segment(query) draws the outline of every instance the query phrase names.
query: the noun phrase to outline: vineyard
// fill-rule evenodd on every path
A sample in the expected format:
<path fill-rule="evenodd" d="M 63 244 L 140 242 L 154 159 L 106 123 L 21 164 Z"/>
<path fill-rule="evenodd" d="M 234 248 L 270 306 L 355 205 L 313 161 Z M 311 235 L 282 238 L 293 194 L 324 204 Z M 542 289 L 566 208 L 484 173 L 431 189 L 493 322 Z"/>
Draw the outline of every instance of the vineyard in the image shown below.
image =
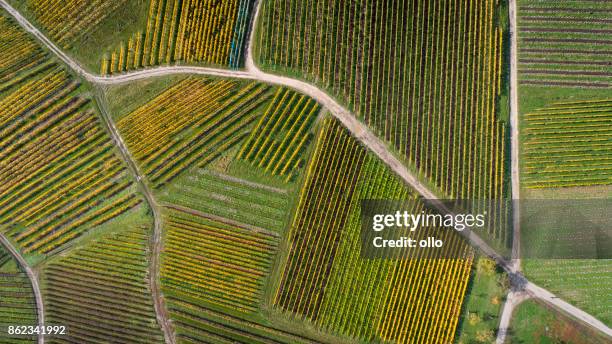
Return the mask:
<path fill-rule="evenodd" d="M 264 278 L 267 274 L 279 240 L 278 235 L 272 232 L 242 228 L 206 218 L 198 215 L 166 208 L 165 223 L 165 247 L 162 259 L 162 290 L 168 301 L 168 307 L 179 338 L 203 340 L 203 336 L 219 337 L 223 332 L 212 331 L 210 322 L 201 318 L 201 314 L 195 311 L 199 309 L 210 309 L 211 315 L 221 312 L 226 313 L 252 313 L 257 310 L 261 299 Z"/>
<path fill-rule="evenodd" d="M 322 87 L 344 103 L 362 120 L 393 147 L 447 196 L 465 199 L 505 199 L 505 160 L 506 125 L 498 112 L 507 105 L 500 102 L 500 96 L 504 92 L 503 71 L 504 45 L 508 37 L 503 28 L 507 19 L 504 2 L 490 0 L 465 2 L 456 0 L 436 1 L 405 0 L 401 1 L 373 1 L 357 0 L 340 2 L 284 0 L 268 0 L 263 2 L 258 39 L 258 62 L 270 71 L 298 75 Z"/>
<path fill-rule="evenodd" d="M 226 0 L 216 1 L 194 0 L 151 0 L 145 29 L 134 34 L 127 42 L 122 42 L 117 49 L 102 59 L 101 74 L 113 74 L 143 67 L 177 62 L 200 63 L 238 68 L 243 64 L 243 50 L 246 39 L 246 33 L 253 4 L 253 0 Z"/>
<path fill-rule="evenodd" d="M 12 238 L 26 253 L 33 252 L 47 254 L 76 238 L 88 230 L 105 222 L 135 206 L 141 201 L 132 191 L 125 167 L 116 155 L 111 141 L 102 127 L 89 99 L 80 95 L 81 87 L 67 72 L 42 54 L 29 37 L 22 33 L 18 33 L 15 24 L 0 15 L 0 31 L 12 35 L 8 40 L 2 40 L 1 69 L 0 129 L 0 228 Z"/>
<path fill-rule="evenodd" d="M 609 296 L 609 288 L 612 283 L 612 268 L 609 260 L 560 259 L 542 260 L 531 259 L 533 260 L 525 260 L 524 268 L 528 277 L 538 284 L 556 294 L 560 297 L 588 312 L 608 325 L 612 322 L 612 302 Z"/>
<path fill-rule="evenodd" d="M 100 0 L 78 1 L 38 0 L 26 0 L 28 10 L 33 13 L 36 20 L 62 48 L 70 48 L 79 38 L 86 37 L 97 25 L 108 17 L 113 15 L 114 11 L 125 4 L 129 0 Z"/>
<path fill-rule="evenodd" d="M 3 334 L 7 334 L 8 326 L 25 325 L 32 325 L 37 323 L 37 319 L 34 296 L 30 282 L 25 272 L 21 271 L 13 257 L 0 245 L 0 330 Z M 32 343 L 35 339 L 27 337 L 10 336 L 10 343 L 18 344 L 23 343 Z"/>
<path fill-rule="evenodd" d="M 222 80 L 195 78 L 189 78 L 178 83 L 160 94 L 149 102 L 118 120 L 118 127 L 128 147 L 153 185 L 158 188 L 172 180 L 187 168 L 193 166 L 203 167 L 225 151 L 237 144 L 250 133 L 250 124 L 259 117 L 258 107 L 270 98 L 269 87 L 255 82 L 245 84 L 232 80 Z"/>
<path fill-rule="evenodd" d="M 55 338 L 50 342 L 57 343 L 71 342 L 140 343 L 163 343 L 163 337 L 157 323 L 150 290 L 147 281 L 147 250 L 151 224 L 147 219 L 144 209 L 140 208 L 121 217 L 109 224 L 111 231 L 89 242 L 85 246 L 71 250 L 69 254 L 59 256 L 45 265 L 43 277 L 46 318 L 47 323 L 65 325 L 68 329 L 68 336 Z"/>
<path fill-rule="evenodd" d="M 612 142 L 610 138 L 612 134 L 612 101 L 608 100 L 584 101 L 555 103 L 524 115 L 523 146 L 524 161 L 523 166 L 523 184 L 528 188 L 564 187 L 575 186 L 606 185 L 612 184 Z"/>
<path fill-rule="evenodd" d="M 252 226 L 281 232 L 285 227 L 290 209 L 289 198 L 286 191 L 273 188 L 245 181 L 232 176 L 209 171 L 198 171 L 178 178 L 160 193 L 160 199 L 173 204 L 190 208 L 208 214 L 243 223 Z"/>
<path fill-rule="evenodd" d="M 304 163 L 301 154 L 307 146 L 311 136 L 310 131 L 320 109 L 317 103 L 310 98 L 287 89 L 279 88 L 271 102 L 255 128 L 240 150 L 238 157 L 251 162 L 251 164 L 275 175 L 285 176 L 286 181 L 294 179 L 297 174 L 296 170 Z"/>
<path fill-rule="evenodd" d="M 561 2 L 553 0 L 545 0 L 536 2 L 525 0 L 518 0 L 519 83 L 525 85 L 553 86 L 591 88 L 607 88 L 611 86 L 612 76 L 612 63 L 610 57 L 612 46 L 612 5 L 606 1 L 577 1 Z"/>
<path fill-rule="evenodd" d="M 366 341 L 381 340 L 401 343 L 422 341 L 436 343 L 452 341 L 471 267 L 472 250 L 451 231 L 443 231 L 449 244 L 463 259 L 398 259 L 368 260 L 360 257 L 360 201 L 364 199 L 412 199 L 414 210 L 419 211 L 424 207 L 404 185 L 361 146 L 335 120 L 327 119 L 317 144 L 289 235 L 290 251 L 274 301 L 275 305 L 310 320 L 334 333 L 344 334 Z"/>

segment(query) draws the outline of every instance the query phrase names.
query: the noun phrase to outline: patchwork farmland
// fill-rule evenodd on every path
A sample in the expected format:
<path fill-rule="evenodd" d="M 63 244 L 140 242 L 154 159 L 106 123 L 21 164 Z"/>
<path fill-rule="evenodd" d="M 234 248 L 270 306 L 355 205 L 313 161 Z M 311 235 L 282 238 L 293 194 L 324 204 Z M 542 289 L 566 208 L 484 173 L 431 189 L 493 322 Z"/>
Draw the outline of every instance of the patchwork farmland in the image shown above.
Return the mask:
<path fill-rule="evenodd" d="M 410 214 L 433 214 L 423 197 L 464 199 L 482 205 L 483 201 L 507 201 L 520 190 L 521 197 L 609 194 L 611 170 L 609 73 L 610 7 L 605 1 L 518 0 L 518 32 L 514 17 L 515 0 L 399 0 L 351 0 L 347 1 L 247 0 L 0 0 L 0 339 L 2 343 L 331 343 L 484 343 L 503 342 L 515 298 L 523 292 L 557 307 L 604 334 L 610 332 L 609 261 L 508 261 L 500 251 L 521 235 L 519 226 L 508 226 L 517 208 L 489 214 L 483 233 L 466 233 L 473 247 L 450 227 L 427 227 L 410 234 L 412 239 L 442 239 L 451 258 L 439 259 L 429 250 L 393 250 L 398 254 L 372 259 L 362 246 L 367 200 L 399 200 Z M 45 324 L 67 326 L 66 336 L 6 336 L 9 324 L 33 326 L 44 319 Z"/>
<path fill-rule="evenodd" d="M 132 211 L 117 219 L 106 228 L 105 234 L 50 261 L 44 267 L 44 292 L 47 323 L 66 325 L 68 335 L 54 338 L 51 342 L 88 342 L 145 343 L 163 342 L 163 336 L 157 324 L 150 288 L 147 284 L 147 250 L 150 227 L 143 208 Z"/>
<path fill-rule="evenodd" d="M 261 300 L 263 281 L 269 269 L 278 244 L 278 237 L 274 232 L 255 231 L 226 224 L 182 211 L 166 209 L 166 246 L 161 273 L 163 290 L 169 301 L 168 305 L 171 318 L 175 321 L 179 338 L 201 340 L 206 337 L 222 339 L 226 330 L 223 325 L 216 325 L 198 312 L 193 312 L 202 309 L 223 310 L 227 313 L 251 313 L 256 311 Z M 228 332 L 227 338 L 245 338 L 241 331 Z"/>
<path fill-rule="evenodd" d="M 70 48 L 78 39 L 88 35 L 90 31 L 103 21 L 114 14 L 114 11 L 127 3 L 129 0 L 109 0 L 75 1 L 63 2 L 52 0 L 26 0 L 25 2 L 29 11 L 31 11 L 36 19 L 49 35 L 64 48 Z"/>
<path fill-rule="evenodd" d="M 82 95 L 82 87 L 70 74 L 50 58 L 22 31 L 8 17 L 0 16 L 0 28 L 5 38 L 1 42 L 0 63 L 2 67 L 0 74 L 2 94 L 0 101 L 0 157 L 2 161 L 0 168 L 0 223 L 4 233 L 8 234 L 26 253 L 49 254 L 91 229 L 136 206 L 141 201 L 133 191 L 125 167 L 116 154 L 111 141 L 101 125 L 89 98 Z"/>
<path fill-rule="evenodd" d="M 311 138 L 310 129 L 320 110 L 319 105 L 313 100 L 303 95 L 285 89 L 279 88 L 257 125 L 239 152 L 238 157 L 249 161 L 255 166 L 262 168 L 275 175 L 285 176 L 287 181 L 295 178 L 297 169 L 303 164 L 300 154 L 308 144 Z"/>
<path fill-rule="evenodd" d="M 612 6 L 606 1 L 520 1 L 518 3 L 518 75 L 521 122 L 521 187 L 525 198 L 577 199 L 582 198 L 609 198 L 607 188 L 612 182 L 610 163 L 612 157 L 610 131 L 612 65 L 610 59 L 612 52 Z M 595 316 L 607 324 L 611 324 L 608 297 L 604 296 L 608 284 L 609 265 L 606 261 L 558 260 L 525 260 L 523 268 L 527 277 L 542 286 L 548 288 L 560 297 Z"/>
<path fill-rule="evenodd" d="M 260 64 L 271 72 L 297 75 L 322 87 L 340 100 L 446 195 L 458 198 L 504 199 L 506 125 L 498 109 L 506 105 L 497 101 L 503 90 L 503 65 L 505 39 L 503 4 L 495 1 L 466 2 L 462 1 L 346 1 L 342 2 L 282 0 L 265 0 L 262 5 L 256 52 Z"/>
<path fill-rule="evenodd" d="M 269 88 L 265 85 L 256 83 L 242 84 L 236 81 L 193 78 L 181 81 L 152 100 L 119 120 L 118 126 L 130 150 L 156 188 L 160 187 L 174 178 L 188 167 L 194 165 L 203 167 L 228 149 L 237 144 L 249 134 L 249 125 L 257 119 L 257 109 L 270 97 Z"/>
<path fill-rule="evenodd" d="M 569 1 L 561 2 L 552 0 L 536 1 L 518 0 L 519 56 L 519 82 L 523 85 L 531 85 L 594 88 L 609 88 L 612 84 L 612 63 L 610 59 L 612 51 L 612 7 L 607 1 Z"/>
<path fill-rule="evenodd" d="M 289 235 L 290 248 L 274 302 L 276 306 L 310 320 L 334 333 L 341 333 L 366 341 L 382 340 L 403 343 L 419 341 L 435 343 L 452 341 L 470 271 L 473 252 L 453 231 L 444 231 L 447 242 L 461 259 L 391 259 L 371 260 L 360 257 L 360 226 L 359 204 L 362 199 L 414 199 L 414 195 L 393 175 L 372 156 L 334 120 L 327 119 L 318 140 L 313 159 L 309 165 L 304 190 L 301 194 Z M 410 314 L 429 314 L 426 321 L 421 318 L 413 318 Z M 424 206 L 415 199 L 414 206 L 417 213 Z"/>

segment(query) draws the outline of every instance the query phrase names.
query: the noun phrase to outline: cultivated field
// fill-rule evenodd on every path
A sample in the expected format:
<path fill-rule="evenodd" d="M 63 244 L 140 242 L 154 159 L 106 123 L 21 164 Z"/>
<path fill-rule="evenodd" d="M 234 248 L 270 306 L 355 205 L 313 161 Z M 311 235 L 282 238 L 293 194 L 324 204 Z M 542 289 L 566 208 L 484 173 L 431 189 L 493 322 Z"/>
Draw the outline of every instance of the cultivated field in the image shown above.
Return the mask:
<path fill-rule="evenodd" d="M 112 52 L 101 60 L 101 74 L 113 74 L 143 67 L 178 62 L 199 63 L 237 68 L 243 64 L 243 49 L 245 44 L 247 27 L 250 21 L 250 16 L 254 0 L 225 0 L 212 2 L 203 0 L 151 0 L 145 26 Z"/>
<path fill-rule="evenodd" d="M 163 337 L 156 321 L 148 280 L 148 244 L 152 225 L 143 207 L 119 217 L 104 227 L 104 233 L 94 238 L 88 237 L 88 241 L 46 263 L 42 280 L 47 322 L 51 324 L 61 324 L 66 326 L 68 335 L 54 338 L 49 342 L 55 343 L 88 342 L 139 343 L 156 343 L 163 342 Z"/>
<path fill-rule="evenodd" d="M 612 184 L 612 100 L 590 100 L 592 101 L 554 103 L 524 115 L 522 120 L 525 124 L 523 131 L 523 186 L 529 188 L 584 186 Z"/>
<path fill-rule="evenodd" d="M 238 323 L 248 327 L 250 322 L 245 320 L 245 314 L 255 313 L 259 307 L 265 279 L 276 251 L 279 239 L 278 234 L 272 232 L 239 227 L 187 212 L 166 208 L 164 217 L 165 239 L 165 247 L 162 259 L 162 290 L 167 299 L 170 315 L 175 324 L 177 336 L 181 341 L 187 342 L 191 339 L 198 341 L 213 339 L 217 341 L 234 338 L 238 340 L 256 335 L 247 330 L 232 328 L 231 324 Z M 229 314 L 238 314 L 236 318 Z M 260 325 L 255 325 L 261 328 L 266 328 Z"/>
<path fill-rule="evenodd" d="M 27 253 L 31 252 L 48 254 L 91 229 L 130 209 L 141 201 L 134 192 L 124 166 L 116 154 L 111 140 L 103 128 L 92 104 L 77 80 L 50 58 L 30 38 L 5 16 L 0 16 L 0 30 L 4 38 L 0 43 L 0 90 L 0 160 L 0 230 L 7 234 Z"/>
<path fill-rule="evenodd" d="M 606 1 L 568 1 L 542 0 L 538 1 L 518 0 L 519 83 L 523 85 L 555 86 L 589 88 L 609 88 L 612 84 L 612 64 L 610 57 L 612 49 L 612 5 Z"/>
<path fill-rule="evenodd" d="M 360 257 L 360 201 L 364 199 L 411 199 L 415 196 L 392 174 L 372 156 L 336 121 L 328 118 L 319 137 L 289 233 L 289 251 L 274 300 L 275 306 L 293 313 L 298 317 L 308 319 L 333 333 L 343 334 L 366 341 L 381 340 L 403 343 L 420 340 L 435 343 L 452 341 L 471 267 L 472 251 L 451 231 L 444 231 L 448 245 L 465 259 L 424 260 L 414 259 L 396 259 L 368 260 Z M 417 212 L 424 206 L 415 199 L 413 204 Z"/>
<path fill-rule="evenodd" d="M 612 267 L 609 260 L 602 259 L 598 260 L 569 259 L 565 260 L 537 260 L 525 260 L 525 268 L 528 277 L 541 286 L 548 289 L 600 319 L 607 324 L 612 324 L 612 302 L 609 297 L 609 288 L 612 283 Z"/>
<path fill-rule="evenodd" d="M 499 113 L 507 105 L 497 101 L 504 90 L 503 62 L 505 35 L 503 27 L 506 19 L 503 1 L 371 1 L 359 0 L 342 2 L 282 0 L 265 0 L 263 4 L 256 49 L 259 63 L 266 69 L 299 77 L 323 87 L 344 103 L 393 147 L 447 196 L 459 198 L 501 199 L 505 197 L 505 159 L 506 126 Z"/>
<path fill-rule="evenodd" d="M 252 165 L 262 168 L 275 175 L 283 176 L 288 180 L 294 179 L 298 173 L 298 168 L 304 164 L 301 154 L 311 139 L 310 130 L 320 110 L 319 106 L 314 100 L 284 88 L 278 88 L 272 100 L 246 142 L 243 145 L 237 157 L 249 161 Z"/>
<path fill-rule="evenodd" d="M 118 127 L 128 147 L 153 185 L 158 188 L 172 180 L 187 168 L 194 166 L 203 167 L 227 150 L 237 144 L 250 133 L 250 126 L 259 116 L 258 108 L 271 96 L 269 87 L 255 82 L 243 83 L 237 81 L 195 78 L 191 78 L 182 81 L 169 88 L 147 103 L 121 118 L 118 122 Z"/>
<path fill-rule="evenodd" d="M 201 212 L 250 225 L 256 227 L 282 232 L 286 225 L 290 207 L 289 194 L 284 190 L 270 187 L 228 175 L 206 170 L 201 170 L 186 174 L 180 177 L 159 193 L 160 199 L 165 202 L 194 209 Z"/>
<path fill-rule="evenodd" d="M 0 329 L 4 337 L 8 332 L 8 326 L 28 325 L 32 325 L 37 323 L 36 309 L 34 296 L 30 282 L 25 272 L 18 267 L 16 262 L 10 253 L 0 246 Z M 7 336 L 11 343 L 17 344 L 26 343 L 33 343 L 34 339 L 27 336 Z"/>
<path fill-rule="evenodd" d="M 26 0 L 27 6 L 40 24 L 59 45 L 65 48 L 69 48 L 79 39 L 87 35 L 99 24 L 109 16 L 118 8 L 125 5 L 129 0 L 109 0 L 75 1 L 37 0 Z"/>

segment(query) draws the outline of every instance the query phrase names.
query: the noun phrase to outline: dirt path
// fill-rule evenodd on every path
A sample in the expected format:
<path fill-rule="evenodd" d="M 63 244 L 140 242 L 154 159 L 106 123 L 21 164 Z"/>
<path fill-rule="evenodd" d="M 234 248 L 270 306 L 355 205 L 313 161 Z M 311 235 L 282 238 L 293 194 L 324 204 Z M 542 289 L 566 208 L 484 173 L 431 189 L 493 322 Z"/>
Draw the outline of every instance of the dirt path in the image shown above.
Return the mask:
<path fill-rule="evenodd" d="M 519 156 L 520 152 L 519 147 L 519 129 L 518 106 L 518 80 L 517 35 L 516 0 L 509 0 L 509 15 L 511 43 L 510 54 L 510 119 L 511 141 L 511 184 L 513 204 L 513 223 L 512 227 L 513 231 L 513 243 L 512 248 L 513 270 L 520 271 L 520 208 L 518 202 L 520 199 L 520 175 Z"/>
<path fill-rule="evenodd" d="M 6 237 L 5 235 L 0 233 L 0 242 L 13 256 L 21 266 L 26 273 L 31 283 L 35 298 L 36 307 L 37 313 L 37 323 L 40 327 L 44 326 L 44 305 L 38 281 L 38 276 L 36 272 L 30 268 L 29 264 L 25 260 L 18 251 L 11 243 Z M 44 335 L 39 333 L 37 343 L 40 344 L 44 344 Z"/>
<path fill-rule="evenodd" d="M 150 77 L 180 74 L 195 74 L 235 78 L 251 79 L 292 88 L 315 99 L 335 117 L 359 140 L 375 154 L 393 171 L 425 198 L 432 200 L 432 205 L 445 214 L 453 214 L 426 185 L 421 183 L 368 127 L 355 116 L 325 92 L 314 86 L 299 80 L 263 72 L 255 65 L 252 50 L 254 39 L 253 29 L 259 16 L 260 2 L 257 3 L 250 28 L 246 62 L 246 71 L 240 71 L 201 67 L 177 66 L 159 67 L 107 77 L 98 76 L 88 72 L 75 61 L 64 53 L 4 0 L 0 0 L 0 6 L 6 9 L 18 22 L 24 28 L 31 33 L 76 72 L 86 79 L 97 84 L 118 84 Z M 612 337 L 612 330 L 596 318 L 576 307 L 558 298 L 548 291 L 528 281 L 516 268 L 516 264 L 503 258 L 478 236 L 472 232 L 461 232 L 471 244 L 493 259 L 517 281 L 521 281 L 520 288 L 531 295 L 563 310 L 593 327 Z M 514 56 L 511 68 L 511 111 L 512 179 L 513 199 L 518 199 L 518 111 L 516 56 Z M 159 318 L 166 318 L 161 323 L 163 327 L 170 328 L 161 298 L 158 289 L 154 295 Z M 144 192 L 153 209 L 158 206 L 150 193 Z M 159 236 L 154 236 L 154 248 L 158 260 L 159 246 Z M 154 210 L 156 226 L 155 232 L 161 232 L 159 226 L 160 220 L 158 212 Z M 516 2 L 512 0 L 511 4 L 512 16 L 516 13 Z M 516 53 L 516 36 L 513 32 L 512 36 L 514 40 L 512 52 Z M 514 252 L 518 252 L 518 246 L 513 244 L 513 257 L 518 257 Z M 157 286 L 159 270 L 154 277 L 157 282 L 151 285 Z M 169 343 L 173 343 L 173 336 L 165 338 Z M 122 148 L 128 158 L 131 158 L 126 148 Z M 123 144 L 122 139 L 117 135 L 117 141 Z M 518 219 L 518 214 L 514 213 L 514 218 Z M 521 233 L 517 232 L 515 241 Z"/>
<path fill-rule="evenodd" d="M 162 228 L 162 219 L 159 207 L 149 187 L 144 181 L 145 179 L 119 133 L 112 118 L 109 113 L 107 105 L 108 104 L 103 91 L 98 88 L 95 91 L 95 97 L 101 112 L 103 120 L 122 156 L 123 160 L 127 163 L 128 167 L 145 197 L 148 204 L 154 216 L 153 234 L 150 243 L 150 250 L 148 270 L 149 279 L 149 283 L 151 290 L 156 316 L 165 338 L 166 343 L 172 344 L 176 343 L 173 329 L 161 290 L 160 273 L 160 254 L 162 246 L 161 242 Z"/>
<path fill-rule="evenodd" d="M 495 344 L 503 344 L 506 342 L 512 316 L 514 310 L 520 303 L 529 298 L 529 295 L 523 292 L 510 291 L 505 302 L 500 319 L 496 341 Z"/>

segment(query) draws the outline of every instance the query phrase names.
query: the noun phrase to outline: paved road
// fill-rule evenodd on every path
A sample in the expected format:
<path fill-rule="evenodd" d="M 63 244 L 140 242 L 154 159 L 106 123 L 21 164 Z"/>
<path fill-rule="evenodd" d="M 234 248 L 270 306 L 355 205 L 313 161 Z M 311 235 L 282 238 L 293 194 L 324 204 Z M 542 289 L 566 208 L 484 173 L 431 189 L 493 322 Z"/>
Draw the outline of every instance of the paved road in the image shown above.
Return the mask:
<path fill-rule="evenodd" d="M 255 65 L 252 52 L 254 37 L 253 32 L 251 28 L 246 60 L 246 71 L 225 70 L 213 68 L 186 66 L 166 66 L 147 69 L 112 76 L 102 77 L 90 73 L 56 46 L 43 34 L 26 20 L 19 12 L 15 10 L 4 0 L 0 0 L 0 5 L 8 11 L 18 22 L 24 28 L 31 33 L 76 72 L 91 82 L 101 84 L 118 84 L 150 77 L 178 74 L 199 74 L 223 77 L 253 79 L 292 88 L 311 97 L 328 109 L 333 116 L 340 120 L 349 131 L 413 188 L 426 199 L 430 199 L 435 207 L 443 213 L 453 213 L 439 201 L 439 197 L 418 180 L 390 151 L 385 144 L 349 111 L 342 106 L 328 94 L 314 86 L 302 81 L 282 76 L 275 75 L 263 72 Z M 517 279 L 525 281 L 522 286 L 531 296 L 541 299 L 559 308 L 612 337 L 612 330 L 600 321 L 587 313 L 557 298 L 550 292 L 528 281 L 517 271 L 511 261 L 506 260 L 496 252 L 478 236 L 472 232 L 462 232 L 471 244 L 493 259 L 506 271 Z M 258 1 L 251 27 L 255 27 L 255 23 L 259 15 L 260 5 Z M 513 142 L 518 143 L 518 122 L 511 127 L 517 130 Z M 517 97 L 511 107 L 517 110 Z M 518 181 L 518 169 L 512 179 Z M 518 155 L 511 153 L 517 160 L 512 164 L 518 164 Z M 518 120 L 516 111 L 513 119 Z M 516 90 L 516 84 L 510 88 Z M 518 186 L 512 188 L 518 191 Z M 511 79 L 516 80 L 515 76 Z"/>
<path fill-rule="evenodd" d="M 38 277 L 36 272 L 31 269 L 29 265 L 21 255 L 19 252 L 6 237 L 4 234 L 0 233 L 0 242 L 13 256 L 21 266 L 26 273 L 31 283 L 35 298 L 36 307 L 37 313 L 37 318 L 38 326 L 44 326 L 44 305 L 38 281 Z M 44 335 L 39 333 L 38 338 L 38 344 L 44 344 Z"/>
<path fill-rule="evenodd" d="M 95 97 L 102 114 L 103 120 L 121 154 L 129 169 L 135 178 L 153 213 L 154 217 L 153 235 L 151 239 L 150 249 L 149 266 L 148 266 L 151 291 L 157 319 L 165 338 L 165 342 L 171 344 L 177 343 L 167 310 L 165 306 L 165 300 L 161 292 L 160 271 L 160 254 L 162 245 L 161 241 L 162 229 L 162 219 L 158 204 L 153 196 L 152 192 L 144 180 L 144 176 L 140 171 L 134 159 L 123 140 L 108 110 L 107 100 L 102 90 L 98 89 L 95 92 Z"/>

